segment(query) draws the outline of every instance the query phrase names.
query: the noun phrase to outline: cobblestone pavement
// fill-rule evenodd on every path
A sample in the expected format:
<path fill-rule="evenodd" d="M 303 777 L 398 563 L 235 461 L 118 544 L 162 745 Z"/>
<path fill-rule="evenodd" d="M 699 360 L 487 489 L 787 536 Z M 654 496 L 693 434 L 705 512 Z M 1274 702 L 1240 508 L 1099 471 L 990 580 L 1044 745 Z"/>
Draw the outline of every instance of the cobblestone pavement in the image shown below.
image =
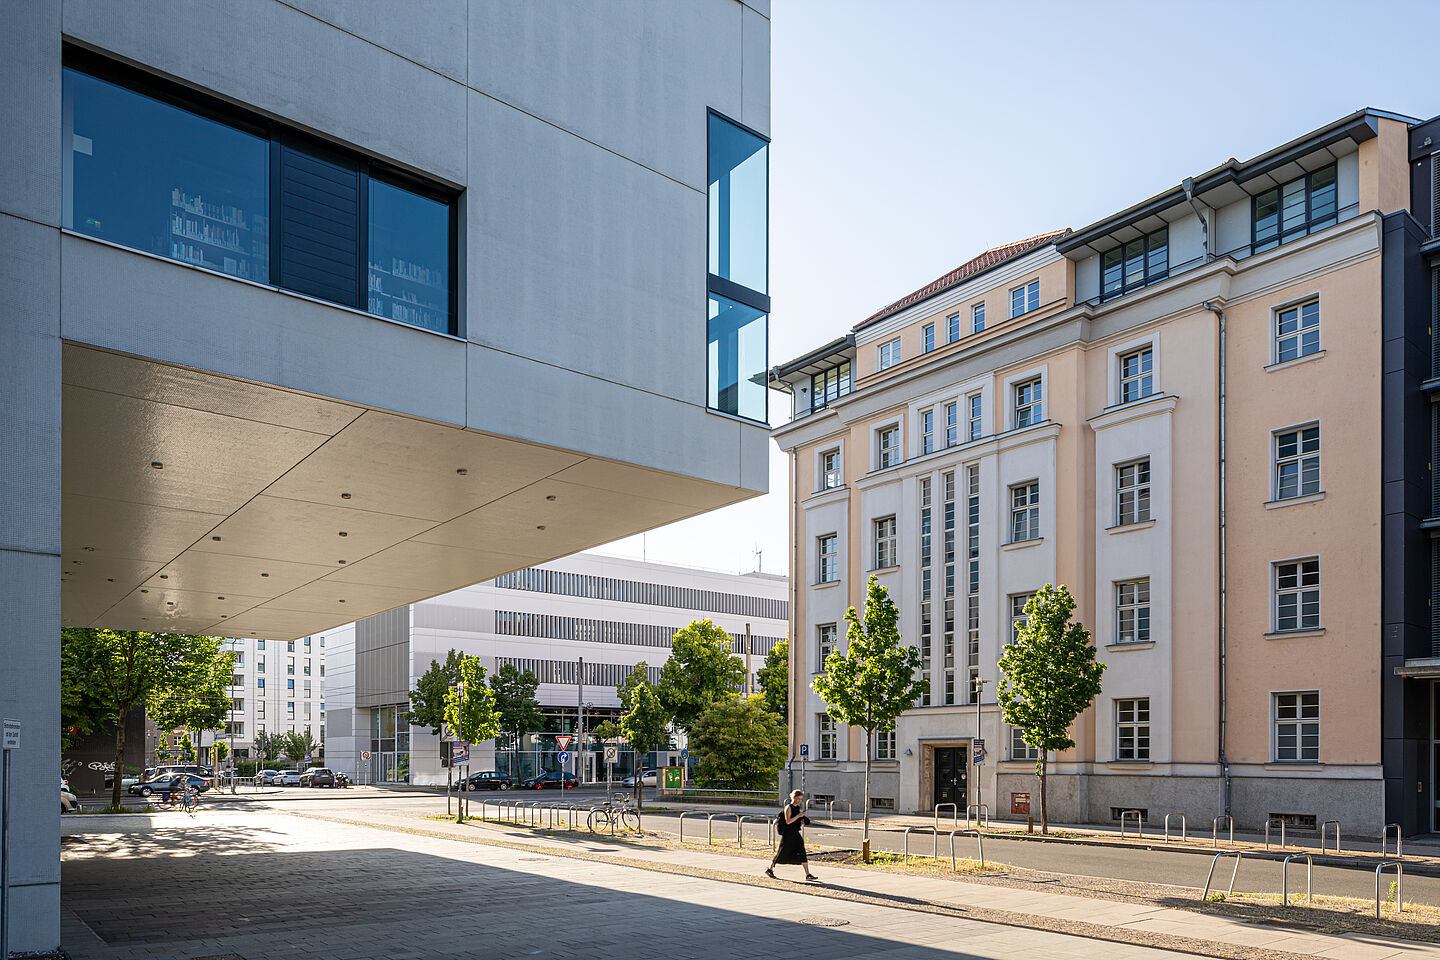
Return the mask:
<path fill-rule="evenodd" d="M 811 897 L 798 885 L 789 890 L 727 881 L 716 876 L 683 875 L 556 856 L 535 848 L 494 846 L 256 811 L 121 817 L 92 816 L 66 823 L 63 870 L 63 945 L 75 960 L 173 960 L 234 955 L 249 960 L 304 957 L 403 960 L 434 957 L 735 958 L 984 958 L 1156 960 L 1185 954 L 990 923 L 893 906 Z"/>

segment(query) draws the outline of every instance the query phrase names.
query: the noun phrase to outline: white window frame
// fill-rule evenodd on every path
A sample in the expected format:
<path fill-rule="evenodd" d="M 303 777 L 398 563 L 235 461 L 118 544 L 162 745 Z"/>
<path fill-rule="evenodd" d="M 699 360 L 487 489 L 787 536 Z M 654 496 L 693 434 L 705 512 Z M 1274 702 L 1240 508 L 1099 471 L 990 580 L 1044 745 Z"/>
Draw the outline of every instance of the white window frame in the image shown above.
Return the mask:
<path fill-rule="evenodd" d="M 891 340 L 882 343 L 877 346 L 877 372 L 887 369 L 901 362 L 901 338 L 897 336 Z"/>
<path fill-rule="evenodd" d="M 1114 465 L 1115 501 L 1115 526 L 1122 526 L 1146 522 L 1152 519 L 1152 486 L 1153 478 L 1149 456 Z M 1135 470 L 1135 478 L 1132 483 L 1126 484 L 1126 471 Z M 1127 499 L 1132 512 L 1127 517 Z M 1139 478 L 1143 468 L 1144 480 Z"/>
<path fill-rule="evenodd" d="M 924 455 L 935 452 L 936 448 L 934 443 L 935 429 L 935 409 L 931 407 L 920 411 L 919 416 L 920 423 L 919 454 Z"/>
<path fill-rule="evenodd" d="M 1120 762 L 1148 763 L 1151 758 L 1150 697 L 1118 698 L 1114 700 L 1115 736 L 1115 759 Z M 1123 745 L 1128 739 L 1130 756 L 1125 756 L 1126 749 Z"/>
<path fill-rule="evenodd" d="M 1281 428 L 1272 432 L 1271 450 L 1272 456 L 1272 501 L 1292 500 L 1317 495 L 1323 491 L 1321 484 L 1322 470 L 1323 434 L 1320 421 L 1316 421 Z M 1292 465 L 1295 470 L 1294 481 L 1295 487 L 1294 492 L 1286 493 L 1283 471 Z M 1292 454 L 1282 455 L 1281 445 L 1282 437 L 1296 435 L 1295 450 Z M 1314 452 L 1306 452 L 1303 446 L 1306 441 L 1304 433 L 1314 430 Z M 1306 489 L 1306 478 L 1307 466 L 1313 463 L 1313 489 Z"/>
<path fill-rule="evenodd" d="M 895 422 L 876 428 L 875 433 L 876 469 L 881 470 L 900 465 L 904 462 L 903 451 L 903 439 L 899 423 Z"/>
<path fill-rule="evenodd" d="M 818 456 L 819 461 L 817 474 L 821 480 L 818 490 L 822 491 L 837 488 L 843 485 L 843 465 L 842 448 L 835 447 L 821 451 Z M 827 461 L 829 457 L 834 457 L 833 464 Z"/>
<path fill-rule="evenodd" d="M 1152 640 L 1151 582 L 1149 576 L 1114 582 L 1115 608 L 1115 644 L 1147 643 Z"/>
<path fill-rule="evenodd" d="M 1321 629 L 1323 625 L 1323 581 L 1319 555 L 1275 561 L 1272 565 L 1272 623 L 1275 632 L 1298 632 Z M 1282 626 L 1281 612 L 1282 599 L 1294 596 L 1295 626 Z M 1314 622 L 1307 624 L 1304 609 L 1310 602 L 1305 595 L 1314 593 Z M 1295 584 L 1282 585 L 1282 576 L 1286 576 L 1285 569 L 1295 567 Z M 1307 583 L 1305 565 L 1314 563 L 1314 583 Z"/>
<path fill-rule="evenodd" d="M 1016 318 L 1039 308 L 1039 290 L 1040 282 L 1038 277 L 1009 289 L 1010 318 Z M 1017 294 L 1021 294 L 1020 297 L 1017 310 Z"/>
<path fill-rule="evenodd" d="M 935 323 L 925 324 L 922 328 L 922 353 L 932 352 L 936 348 L 935 329 Z"/>
<path fill-rule="evenodd" d="M 1272 363 L 1284 363 L 1323 353 L 1323 346 L 1321 342 L 1322 322 L 1320 295 L 1313 295 L 1272 308 L 1271 325 Z M 1282 332 L 1282 325 L 1286 315 L 1294 312 L 1297 327 L 1291 332 Z M 1313 329 L 1313 349 L 1304 349 L 1305 340 Z M 1294 343 L 1294 355 L 1286 356 L 1285 345 L 1288 341 Z M 1313 307 L 1313 323 L 1306 323 L 1307 309 Z"/>
<path fill-rule="evenodd" d="M 1009 726 L 1009 746 L 1008 759 L 1012 761 L 1026 761 L 1033 762 L 1039 759 L 1039 749 L 1024 742 L 1022 729 L 1014 726 Z"/>
<path fill-rule="evenodd" d="M 874 553 L 874 569 L 885 569 L 899 565 L 896 553 L 897 539 L 896 533 L 897 529 L 896 515 L 890 515 L 872 521 Z"/>
<path fill-rule="evenodd" d="M 878 761 L 893 761 L 898 760 L 897 735 L 893 725 L 888 728 L 876 728 L 873 738 L 874 750 L 874 759 Z"/>
<path fill-rule="evenodd" d="M 839 566 L 838 533 L 830 533 L 816 537 L 817 557 L 817 583 L 830 583 L 839 582 Z M 827 566 L 831 575 L 827 578 Z M 831 549 L 826 551 L 827 542 Z"/>
<path fill-rule="evenodd" d="M 1037 477 L 1009 486 L 1008 500 L 1010 512 L 1010 523 L 1008 528 L 1010 535 L 1009 543 L 1020 543 L 1041 539 L 1040 494 L 1040 482 Z M 1028 536 L 1017 536 L 1022 532 Z"/>
<path fill-rule="evenodd" d="M 977 334 L 984 331 L 985 327 L 985 301 L 971 305 L 971 334 Z"/>
<path fill-rule="evenodd" d="M 813 673 L 823 673 L 825 660 L 838 648 L 838 623 L 833 623 L 816 625 L 816 659 L 813 665 Z"/>
<path fill-rule="evenodd" d="M 817 760 L 824 761 L 833 761 L 838 760 L 839 731 L 839 723 L 827 713 L 817 713 Z"/>
<path fill-rule="evenodd" d="M 1271 692 L 1272 755 L 1274 762 L 1287 763 L 1319 763 L 1321 743 L 1321 714 L 1320 691 L 1316 690 Z M 1306 727 L 1313 727 L 1313 756 L 1307 756 L 1303 741 L 1306 734 Z M 1282 737 L 1293 737 L 1294 757 L 1282 756 Z M 1313 716 L 1309 714 L 1305 700 L 1308 696 L 1313 698 Z M 1288 733 L 1282 733 L 1282 728 L 1294 728 Z M 1293 698 L 1293 703 L 1282 704 L 1288 698 Z M 1282 717 L 1282 709 L 1287 714 Z"/>
<path fill-rule="evenodd" d="M 958 312 L 947 316 L 947 343 L 952 343 L 957 342 L 960 338 L 960 329 L 959 318 L 960 314 Z"/>
<path fill-rule="evenodd" d="M 1011 626 L 1010 637 L 1010 642 L 1016 642 L 1019 627 L 1025 623 L 1028 619 L 1023 610 L 1026 603 L 1035 596 L 1035 591 L 1008 595 L 1008 613 Z"/>
<path fill-rule="evenodd" d="M 1043 376 L 1036 375 L 1009 384 L 1012 405 L 1013 428 L 1018 429 L 1045 422 L 1045 380 Z M 1022 402 L 1023 391 L 1033 387 L 1035 392 L 1029 395 L 1028 399 Z"/>
<path fill-rule="evenodd" d="M 984 438 L 983 396 L 982 392 L 973 392 L 966 395 L 965 400 L 967 411 L 967 429 L 969 442 Z"/>
<path fill-rule="evenodd" d="M 946 447 L 952 447 L 958 445 L 958 403 L 953 401 L 945 404 L 946 428 Z"/>
<path fill-rule="evenodd" d="M 1154 395 L 1154 351 L 1152 345 L 1147 343 L 1139 348 L 1122 353 L 1118 358 L 1119 402 L 1124 403 L 1136 402 Z M 1138 368 L 1127 376 L 1127 362 L 1135 360 Z M 1134 386 L 1133 395 L 1127 395 L 1128 388 Z"/>

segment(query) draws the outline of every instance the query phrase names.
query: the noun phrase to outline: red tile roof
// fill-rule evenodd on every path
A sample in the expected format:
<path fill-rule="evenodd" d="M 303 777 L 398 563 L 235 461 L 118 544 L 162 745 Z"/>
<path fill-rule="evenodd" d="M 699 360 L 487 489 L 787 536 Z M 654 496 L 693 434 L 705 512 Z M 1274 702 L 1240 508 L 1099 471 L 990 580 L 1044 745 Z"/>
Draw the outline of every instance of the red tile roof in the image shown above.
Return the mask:
<path fill-rule="evenodd" d="M 858 330 L 954 286 L 973 276 L 1047 244 L 1052 243 L 1073 232 L 1066 228 L 990 249 L 925 286 L 886 306 L 854 326 Z"/>

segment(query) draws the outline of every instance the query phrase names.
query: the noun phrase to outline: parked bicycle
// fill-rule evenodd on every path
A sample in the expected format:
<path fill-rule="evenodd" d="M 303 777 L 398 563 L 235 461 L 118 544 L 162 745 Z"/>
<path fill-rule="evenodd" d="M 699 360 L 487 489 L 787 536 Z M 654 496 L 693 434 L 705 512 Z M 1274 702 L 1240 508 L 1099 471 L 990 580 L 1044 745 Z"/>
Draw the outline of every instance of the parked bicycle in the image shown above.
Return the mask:
<path fill-rule="evenodd" d="M 638 812 L 627 798 L 619 802 L 606 801 L 598 808 L 591 811 L 587 820 L 590 831 L 600 833 L 610 831 L 617 827 L 638 832 L 640 828 L 640 820 Z"/>

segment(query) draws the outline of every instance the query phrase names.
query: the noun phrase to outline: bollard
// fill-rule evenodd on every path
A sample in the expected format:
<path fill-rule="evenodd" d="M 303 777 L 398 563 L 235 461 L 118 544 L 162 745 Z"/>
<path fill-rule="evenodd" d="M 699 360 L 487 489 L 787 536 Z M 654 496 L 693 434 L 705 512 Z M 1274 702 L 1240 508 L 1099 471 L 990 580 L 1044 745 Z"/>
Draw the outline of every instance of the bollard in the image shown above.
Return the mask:
<path fill-rule="evenodd" d="M 1306 898 L 1307 902 L 1312 901 L 1312 882 L 1313 862 L 1311 856 L 1307 854 L 1294 854 L 1286 856 L 1282 864 L 1282 906 L 1288 906 L 1288 866 L 1291 861 L 1298 858 L 1303 858 L 1307 864 L 1307 875 Z"/>
<path fill-rule="evenodd" d="M 1401 824 L 1393 823 L 1385 826 L 1382 833 L 1381 848 L 1380 853 L 1382 857 L 1387 854 L 1388 846 L 1388 840 L 1392 827 L 1395 833 L 1396 842 L 1395 859 L 1399 860 L 1403 859 L 1402 848 L 1403 841 Z M 1338 851 L 1338 826 L 1337 828 L 1337 853 Z"/>
<path fill-rule="evenodd" d="M 1218 849 L 1218 832 L 1219 824 L 1223 821 L 1227 822 L 1229 829 L 1229 842 L 1233 847 L 1234 841 L 1234 822 L 1232 817 L 1227 815 L 1223 815 L 1218 817 L 1214 818 L 1212 825 L 1212 840 L 1213 848 Z"/>
<path fill-rule="evenodd" d="M 1143 816 L 1140 810 L 1129 810 L 1122 811 L 1120 821 L 1120 837 L 1123 839 L 1126 835 L 1126 824 L 1129 817 L 1133 816 L 1137 824 L 1137 839 L 1143 839 Z"/>
<path fill-rule="evenodd" d="M 1278 823 L 1280 827 L 1280 846 L 1282 850 L 1286 845 L 1285 835 L 1286 825 L 1284 819 L 1267 819 L 1265 823 L 1265 848 L 1268 852 L 1270 848 L 1270 827 L 1272 823 Z"/>
<path fill-rule="evenodd" d="M 1340 852 L 1340 820 L 1327 820 L 1322 823 L 1320 827 L 1320 841 L 1322 856 L 1326 850 L 1326 841 L 1327 827 L 1333 825 L 1335 834 L 1335 852 L 1338 856 Z M 1384 856 L 1383 841 L 1381 855 Z"/>
<path fill-rule="evenodd" d="M 1167 843 L 1170 841 L 1170 824 L 1171 818 L 1177 816 L 1180 818 L 1181 833 L 1181 841 L 1187 840 L 1187 830 L 1185 814 L 1166 814 L 1164 820 L 1164 838 Z"/>
<path fill-rule="evenodd" d="M 1378 920 L 1381 916 L 1381 898 L 1380 891 L 1382 871 L 1388 867 L 1394 867 L 1396 874 L 1396 895 L 1397 913 L 1404 911 L 1401 895 L 1401 883 L 1404 869 L 1399 861 L 1384 861 L 1376 867 L 1376 916 Z"/>

